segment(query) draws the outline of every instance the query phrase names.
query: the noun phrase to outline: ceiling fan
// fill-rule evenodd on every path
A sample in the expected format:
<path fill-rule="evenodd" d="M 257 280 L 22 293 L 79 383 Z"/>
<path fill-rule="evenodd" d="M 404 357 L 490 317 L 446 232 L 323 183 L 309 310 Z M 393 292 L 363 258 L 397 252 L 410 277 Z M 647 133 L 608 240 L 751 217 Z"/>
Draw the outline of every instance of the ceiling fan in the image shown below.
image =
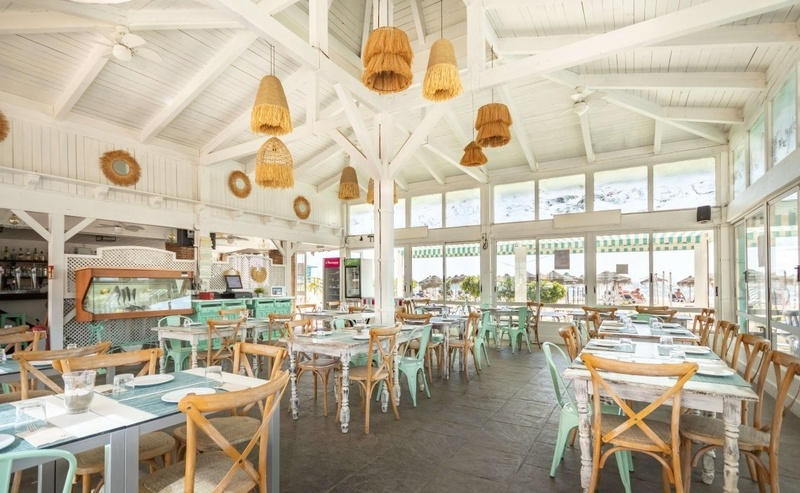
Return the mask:
<path fill-rule="evenodd" d="M 249 239 L 245 237 L 238 236 L 230 234 L 226 234 L 228 235 L 219 235 L 226 239 L 224 240 L 229 244 L 234 244 L 237 240 L 240 241 L 248 241 Z"/>
<path fill-rule="evenodd" d="M 575 88 L 575 93 L 570 96 L 573 101 L 572 111 L 579 116 L 586 114 L 590 107 L 603 107 L 609 103 L 603 98 L 607 95 L 600 91 L 588 92 L 585 87 L 580 86 Z"/>
<path fill-rule="evenodd" d="M 145 39 L 135 34 L 131 33 L 127 27 L 123 25 L 119 25 L 114 28 L 114 31 L 108 38 L 110 49 L 106 56 L 110 56 L 118 61 L 127 62 L 134 60 L 143 60 L 161 63 L 162 59 L 158 53 L 151 49 L 143 47 L 146 43 Z"/>
<path fill-rule="evenodd" d="M 98 228 L 113 228 L 115 233 L 119 233 L 123 230 L 134 232 L 141 231 L 145 229 L 144 227 L 139 225 L 119 222 L 115 222 L 110 224 L 98 224 Z"/>

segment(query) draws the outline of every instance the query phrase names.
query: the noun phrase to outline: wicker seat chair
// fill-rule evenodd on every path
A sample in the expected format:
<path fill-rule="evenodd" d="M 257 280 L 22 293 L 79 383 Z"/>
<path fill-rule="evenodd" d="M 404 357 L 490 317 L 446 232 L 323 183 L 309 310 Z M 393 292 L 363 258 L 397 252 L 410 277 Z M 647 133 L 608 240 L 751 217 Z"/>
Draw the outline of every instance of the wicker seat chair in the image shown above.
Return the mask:
<path fill-rule="evenodd" d="M 452 338 L 448 341 L 449 351 L 449 356 L 451 363 L 449 368 L 455 368 L 454 362 L 456 352 L 459 351 L 461 352 L 464 365 L 464 371 L 466 376 L 466 380 L 469 381 L 468 355 L 471 353 L 476 371 L 476 374 L 480 375 L 480 364 L 475 343 L 478 335 L 479 325 L 479 314 L 470 314 L 467 319 L 466 328 L 463 338 Z"/>
<path fill-rule="evenodd" d="M 222 319 L 212 319 L 206 321 L 208 328 L 208 340 L 211 341 L 217 340 L 213 343 L 208 345 L 206 351 L 206 366 L 216 365 L 225 361 L 229 361 L 233 368 L 233 347 L 239 340 L 240 329 L 241 325 L 246 319 L 244 316 L 234 320 Z"/>
<path fill-rule="evenodd" d="M 328 416 L 328 383 L 332 372 L 335 372 L 341 368 L 341 364 L 339 360 L 331 357 L 319 357 L 315 354 L 298 353 L 296 356 L 296 384 L 299 384 L 301 376 L 306 373 L 311 373 L 313 377 L 314 391 L 314 399 L 316 400 L 318 392 L 318 382 L 321 383 L 323 400 L 323 415 Z M 303 319 L 290 321 L 285 323 L 285 330 L 290 339 L 294 339 L 298 333 L 305 333 L 312 332 L 314 328 L 310 319 Z"/>
<path fill-rule="evenodd" d="M 565 327 L 560 328 L 558 332 L 564 341 L 570 360 L 574 360 L 582 350 L 582 341 L 576 325 L 570 325 Z"/>
<path fill-rule="evenodd" d="M 425 360 L 429 382 L 432 382 L 432 377 L 433 369 L 432 364 L 433 360 L 432 355 L 436 355 L 436 363 L 439 376 L 442 374 L 443 348 L 443 342 L 439 340 L 434 341 L 432 337 L 429 340 L 426 351 Z M 429 323 L 432 316 L 430 313 L 425 313 L 401 312 L 396 314 L 396 321 L 406 324 L 424 325 Z M 411 341 L 408 348 L 416 351 L 419 347 L 419 341 Z M 446 333 L 445 337 L 449 336 Z"/>

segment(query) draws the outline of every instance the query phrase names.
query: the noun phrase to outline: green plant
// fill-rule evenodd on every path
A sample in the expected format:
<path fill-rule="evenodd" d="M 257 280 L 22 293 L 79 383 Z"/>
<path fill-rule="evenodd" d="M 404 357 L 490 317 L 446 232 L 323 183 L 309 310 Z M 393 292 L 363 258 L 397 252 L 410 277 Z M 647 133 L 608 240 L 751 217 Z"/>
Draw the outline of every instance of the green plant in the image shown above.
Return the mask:
<path fill-rule="evenodd" d="M 260 295 L 264 293 L 265 292 L 265 288 L 260 286 L 253 288 L 253 293 Z"/>
<path fill-rule="evenodd" d="M 480 296 L 480 280 L 479 276 L 472 275 L 465 277 L 461 284 L 461 289 L 473 300 L 477 300 Z"/>

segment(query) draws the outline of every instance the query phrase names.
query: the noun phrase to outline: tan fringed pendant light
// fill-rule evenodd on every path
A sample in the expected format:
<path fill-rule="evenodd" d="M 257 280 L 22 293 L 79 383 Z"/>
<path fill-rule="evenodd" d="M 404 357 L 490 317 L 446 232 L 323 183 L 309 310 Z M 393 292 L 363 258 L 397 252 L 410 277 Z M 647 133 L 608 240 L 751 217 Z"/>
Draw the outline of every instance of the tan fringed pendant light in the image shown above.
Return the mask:
<path fill-rule="evenodd" d="M 261 81 L 251 113 L 251 129 L 254 133 L 270 135 L 284 135 L 292 132 L 293 127 L 287 100 L 280 80 L 274 76 L 274 47 L 271 46 L 272 59 L 271 64 L 271 75 L 265 76 Z"/>
<path fill-rule="evenodd" d="M 9 133 L 9 123 L 4 114 L 0 111 L 0 142 L 4 141 L 7 137 Z"/>
<path fill-rule="evenodd" d="M 282 141 L 276 137 L 272 137 L 265 142 L 258 151 L 256 162 L 255 181 L 257 185 L 266 188 L 285 189 L 292 188 L 294 184 L 293 169 L 293 161 L 290 153 L 288 149 Z"/>
<path fill-rule="evenodd" d="M 346 166 L 343 170 L 341 175 L 338 196 L 342 200 L 347 200 L 358 199 L 360 196 L 360 190 L 357 179 L 356 170 L 351 166 Z"/>
<path fill-rule="evenodd" d="M 463 166 L 469 167 L 480 166 L 486 164 L 488 160 L 481 148 L 475 141 L 471 141 L 464 149 L 464 154 L 459 162 Z"/>
<path fill-rule="evenodd" d="M 370 178 L 368 185 L 366 202 L 370 204 L 374 204 L 374 190 L 375 186 L 374 183 L 374 179 Z M 393 184 L 393 203 L 397 204 L 398 200 L 397 187 L 397 183 L 395 181 Z"/>
<path fill-rule="evenodd" d="M 407 35 L 400 29 L 390 26 L 383 26 L 375 29 L 369 34 L 362 56 L 364 71 L 361 79 L 363 84 L 369 89 L 382 94 L 396 93 L 404 90 L 409 87 L 413 79 L 411 65 L 413 54 Z M 378 20 L 380 25 L 380 2 Z M 388 18 L 388 5 L 387 1 L 387 20 Z"/>
<path fill-rule="evenodd" d="M 440 35 L 440 39 L 434 42 L 430 52 L 426 74 L 422 86 L 423 97 L 431 101 L 438 102 L 449 100 L 461 94 L 463 90 L 453 44 L 448 40 L 443 38 L 443 1 L 440 1 Z"/>
<path fill-rule="evenodd" d="M 476 143 L 482 147 L 498 147 L 506 145 L 510 142 L 510 131 L 509 127 L 512 123 L 510 113 L 506 105 L 499 103 L 490 103 L 479 108 L 476 120 L 475 128 L 478 131 L 477 136 Z"/>

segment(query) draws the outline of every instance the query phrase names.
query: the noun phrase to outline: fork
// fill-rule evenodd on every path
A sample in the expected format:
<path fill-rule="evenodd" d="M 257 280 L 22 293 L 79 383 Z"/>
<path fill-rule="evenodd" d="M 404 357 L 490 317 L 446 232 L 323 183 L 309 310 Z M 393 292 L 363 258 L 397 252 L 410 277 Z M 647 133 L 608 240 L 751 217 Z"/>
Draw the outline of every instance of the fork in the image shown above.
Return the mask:
<path fill-rule="evenodd" d="M 38 425 L 35 423 L 30 423 L 28 424 L 27 425 L 27 431 L 32 433 L 38 430 Z"/>

